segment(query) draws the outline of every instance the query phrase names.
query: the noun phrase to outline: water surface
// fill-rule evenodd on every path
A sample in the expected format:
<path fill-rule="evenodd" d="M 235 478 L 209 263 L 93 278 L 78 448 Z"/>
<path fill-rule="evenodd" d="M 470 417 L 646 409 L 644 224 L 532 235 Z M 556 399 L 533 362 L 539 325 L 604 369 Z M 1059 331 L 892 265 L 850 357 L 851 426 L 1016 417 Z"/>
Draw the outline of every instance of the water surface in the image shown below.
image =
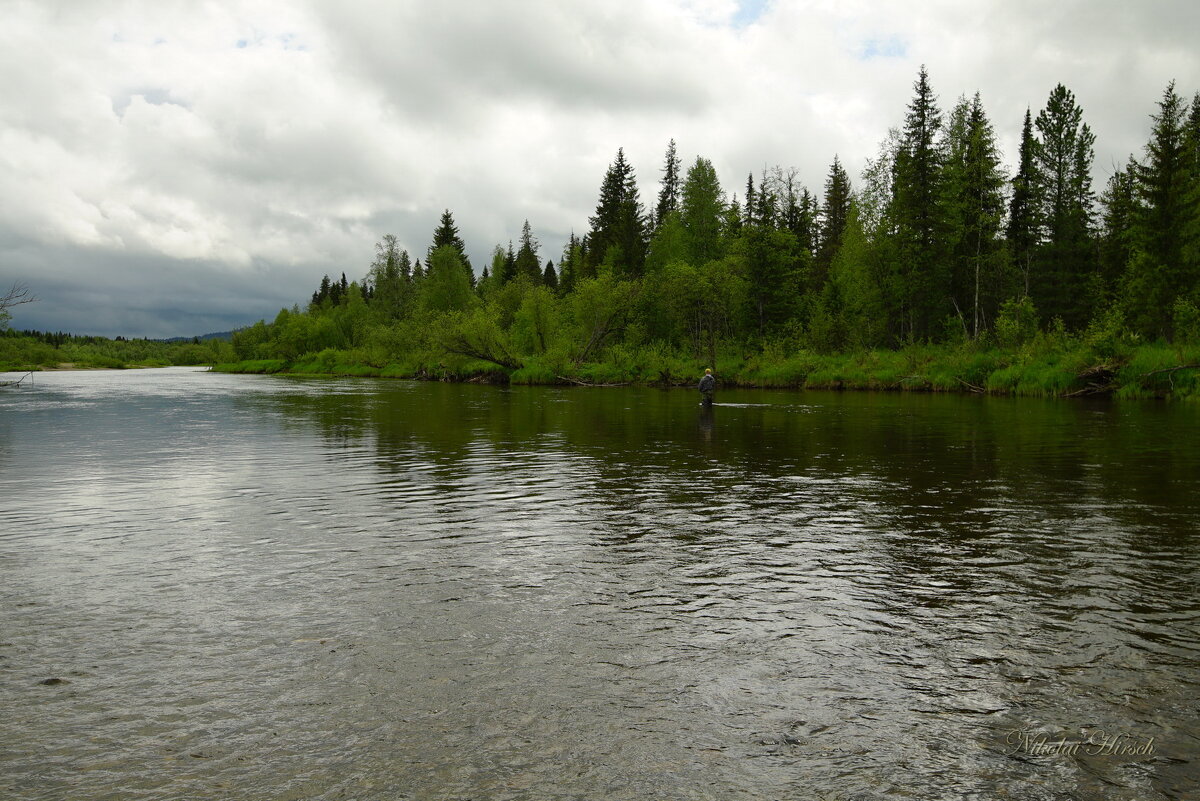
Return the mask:
<path fill-rule="evenodd" d="M 37 374 L 32 386 L 0 391 L 0 797 L 16 799 L 543 799 L 1189 799 L 1200 780 L 1200 600 L 1197 514 L 1200 510 L 1200 408 L 1182 405 L 862 393 L 722 392 L 710 413 L 687 391 L 512 387 L 221 375 L 181 369 Z M 1085 742 L 1110 737 L 1145 754 L 1112 754 Z"/>

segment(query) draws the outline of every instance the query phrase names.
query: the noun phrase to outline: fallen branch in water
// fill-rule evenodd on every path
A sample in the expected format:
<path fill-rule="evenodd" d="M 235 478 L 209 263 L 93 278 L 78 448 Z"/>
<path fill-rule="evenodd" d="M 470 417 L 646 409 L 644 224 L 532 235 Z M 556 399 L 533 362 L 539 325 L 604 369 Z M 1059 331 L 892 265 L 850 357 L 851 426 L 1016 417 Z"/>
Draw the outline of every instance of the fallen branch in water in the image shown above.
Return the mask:
<path fill-rule="evenodd" d="M 1117 386 L 1115 380 L 1117 367 L 1107 364 L 1099 364 L 1085 369 L 1076 375 L 1076 380 L 1089 382 L 1086 386 L 1073 392 L 1063 394 L 1061 397 L 1068 398 L 1111 393 Z"/>
<path fill-rule="evenodd" d="M 1070 398 L 1101 394 L 1105 394 L 1111 392 L 1114 388 L 1112 384 L 1100 384 L 1092 383 L 1082 389 L 1060 396 L 1066 398 Z"/>
<path fill-rule="evenodd" d="M 0 382 L 0 387 L 16 386 L 20 386 L 22 382 L 28 379 L 32 382 L 33 371 L 29 371 L 24 375 L 13 381 Z"/>
<path fill-rule="evenodd" d="M 1191 365 L 1183 365 L 1155 370 L 1142 374 L 1142 377 L 1148 377 L 1159 374 L 1168 373 L 1172 373 L 1180 370 L 1193 369 L 1200 369 L 1200 364 L 1193 364 Z"/>
<path fill-rule="evenodd" d="M 985 394 L 986 390 L 982 387 L 977 386 L 970 383 L 959 377 L 956 377 L 956 380 L 973 392 L 981 394 Z"/>
<path fill-rule="evenodd" d="M 560 375 L 556 375 L 556 379 L 581 386 L 592 387 L 615 387 L 628 386 L 631 382 L 613 383 L 592 383 Z"/>
<path fill-rule="evenodd" d="M 1141 374 L 1144 379 L 1155 375 L 1166 374 L 1168 378 L 1171 388 L 1172 393 L 1175 389 L 1174 380 L 1174 373 L 1181 370 L 1194 369 L 1200 369 L 1200 365 L 1192 364 L 1194 365 L 1180 365 L 1173 367 L 1155 370 Z"/>

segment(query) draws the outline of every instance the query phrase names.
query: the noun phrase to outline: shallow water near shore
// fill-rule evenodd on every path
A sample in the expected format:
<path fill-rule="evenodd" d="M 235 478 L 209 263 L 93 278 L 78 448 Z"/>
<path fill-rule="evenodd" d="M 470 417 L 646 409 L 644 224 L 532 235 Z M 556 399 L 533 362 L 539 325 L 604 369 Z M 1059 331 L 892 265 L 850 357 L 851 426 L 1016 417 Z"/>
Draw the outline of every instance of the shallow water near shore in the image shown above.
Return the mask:
<path fill-rule="evenodd" d="M 1189 799 L 1200 783 L 1200 447 L 1200 406 L 1184 404 L 862 393 L 722 391 L 708 409 L 688 390 L 495 387 L 397 381 L 226 375 L 177 369 L 37 374 L 32 384 L 0 390 L 0 791 L 4 799 L 514 799 L 537 798 L 674 799 Z"/>

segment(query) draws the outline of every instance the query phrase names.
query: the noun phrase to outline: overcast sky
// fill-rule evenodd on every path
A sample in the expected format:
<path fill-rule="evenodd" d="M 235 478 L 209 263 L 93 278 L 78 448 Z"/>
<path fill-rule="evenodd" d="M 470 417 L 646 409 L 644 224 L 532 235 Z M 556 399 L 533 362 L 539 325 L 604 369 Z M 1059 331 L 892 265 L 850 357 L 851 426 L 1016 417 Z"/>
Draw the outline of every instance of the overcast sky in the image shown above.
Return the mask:
<path fill-rule="evenodd" d="M 308 298 L 325 274 L 362 278 L 382 234 L 394 233 L 413 256 L 423 257 L 443 208 L 451 209 L 477 270 L 529 220 L 545 258 L 557 261 L 569 232 L 585 233 L 605 170 L 623 146 L 651 206 L 668 141 L 674 137 L 686 168 L 699 154 L 713 161 L 728 193 L 741 193 L 748 172 L 795 166 L 803 183 L 819 193 L 835 153 L 855 180 L 891 127 L 901 124 L 919 66 L 925 64 L 943 109 L 978 89 L 1011 165 L 1025 108 L 1040 109 L 1058 81 L 1073 91 L 1096 135 L 1097 192 L 1115 165 L 1142 151 L 1156 104 L 1170 79 L 1187 98 L 1200 87 L 1200 4 L 1192 0 L 979 0 L 572 0 L 267 0 L 246 3 L 186 0 L 0 0 L 0 290 L 21 281 L 41 300 L 14 310 L 13 326 L 116 336 L 187 336 L 243 326 Z"/>

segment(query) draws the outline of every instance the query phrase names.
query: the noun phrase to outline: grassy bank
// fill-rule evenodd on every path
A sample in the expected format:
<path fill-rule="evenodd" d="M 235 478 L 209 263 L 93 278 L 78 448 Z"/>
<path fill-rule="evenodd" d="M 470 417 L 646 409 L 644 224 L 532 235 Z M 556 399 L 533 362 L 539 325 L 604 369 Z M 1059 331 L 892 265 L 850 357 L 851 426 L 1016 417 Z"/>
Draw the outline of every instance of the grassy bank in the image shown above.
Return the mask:
<path fill-rule="evenodd" d="M 1016 349 L 982 348 L 970 345 L 916 345 L 901 349 L 832 354 L 771 349 L 755 354 L 730 354 L 717 359 L 715 370 L 724 386 L 752 387 L 984 393 L 988 394 L 1062 397 L 1108 395 L 1126 398 L 1200 398 L 1200 345 L 1137 344 L 1116 347 L 1103 343 L 1067 339 L 1032 343 Z M 576 365 L 549 358 L 533 358 L 517 369 L 506 369 L 485 361 L 448 358 L 434 362 L 364 362 L 359 352 L 327 350 L 291 362 L 277 359 L 218 364 L 213 369 L 223 372 L 387 377 L 455 381 L 480 381 L 534 385 L 583 384 L 693 385 L 703 370 L 703 364 L 655 348 L 611 348 L 604 361 Z"/>

